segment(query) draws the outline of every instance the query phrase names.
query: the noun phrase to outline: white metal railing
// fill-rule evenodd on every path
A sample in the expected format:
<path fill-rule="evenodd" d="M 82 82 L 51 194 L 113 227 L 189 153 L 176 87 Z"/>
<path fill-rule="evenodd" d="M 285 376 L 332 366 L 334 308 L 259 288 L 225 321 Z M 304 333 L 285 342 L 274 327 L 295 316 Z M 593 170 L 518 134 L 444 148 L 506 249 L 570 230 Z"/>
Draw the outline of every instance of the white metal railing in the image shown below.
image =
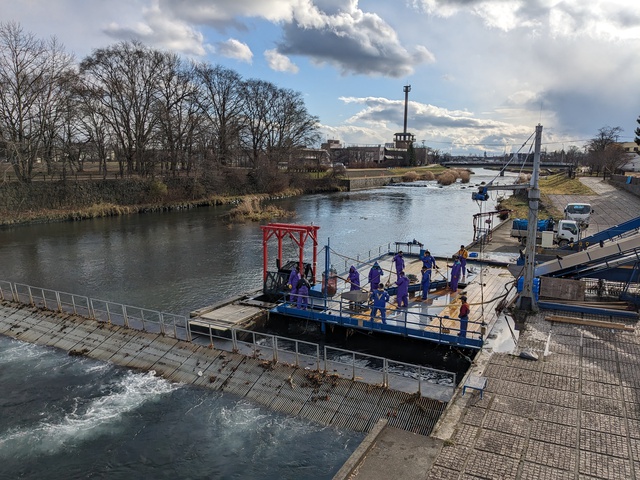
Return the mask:
<path fill-rule="evenodd" d="M 156 333 L 190 341 L 191 337 L 186 317 L 112 302 L 23 284 L 0 281 L 0 298 L 55 311 L 68 313 L 83 316 L 98 321 L 152 333 Z"/>
<path fill-rule="evenodd" d="M 422 395 L 425 389 L 425 384 L 436 385 L 446 388 L 450 388 L 452 395 L 456 385 L 456 373 L 423 366 L 396 361 L 381 357 L 342 349 L 334 347 L 324 346 L 324 370 L 327 371 L 340 369 L 344 372 L 350 372 L 352 380 L 361 379 L 370 381 L 366 383 L 372 383 L 402 391 L 416 392 Z"/>
<path fill-rule="evenodd" d="M 445 326 L 444 322 L 451 319 L 446 316 L 432 315 L 408 309 L 393 309 L 387 308 L 386 313 L 387 321 L 394 320 L 393 326 L 399 327 L 404 335 L 416 337 L 421 337 L 415 332 L 426 330 L 436 335 L 457 335 L 460 331 L 459 327 Z M 352 326 L 349 322 L 354 312 L 353 306 L 354 302 L 343 299 L 318 299 L 314 298 L 322 308 L 322 313 L 330 315 L 323 318 L 325 322 L 348 327 Z M 482 322 L 469 320 L 467 325 L 466 338 L 482 341 L 484 329 Z M 294 301 L 283 302 L 283 305 L 293 308 L 297 307 Z M 367 319 L 362 321 L 363 325 L 369 324 L 371 329 L 374 330 L 374 323 Z M 379 311 L 375 319 L 382 319 Z M 313 310 L 306 310 L 311 312 L 313 318 Z M 478 328 L 473 327 L 478 324 Z"/>
<path fill-rule="evenodd" d="M 313 367 L 318 371 L 340 371 L 342 377 L 413 393 L 424 394 L 425 382 L 455 389 L 456 383 L 456 374 L 427 367 L 390 360 L 382 357 L 326 346 L 322 350 L 318 344 L 286 337 L 237 328 L 216 329 L 214 325 L 208 324 L 207 332 L 198 332 L 210 339 L 211 346 L 216 339 L 216 349 L 238 352 L 244 349 L 246 354 L 271 361 L 291 364 L 297 367 Z M 152 333 L 157 333 L 192 342 L 192 327 L 186 317 L 63 292 L 4 281 L 0 281 L 0 299 L 83 316 L 97 321 Z"/>

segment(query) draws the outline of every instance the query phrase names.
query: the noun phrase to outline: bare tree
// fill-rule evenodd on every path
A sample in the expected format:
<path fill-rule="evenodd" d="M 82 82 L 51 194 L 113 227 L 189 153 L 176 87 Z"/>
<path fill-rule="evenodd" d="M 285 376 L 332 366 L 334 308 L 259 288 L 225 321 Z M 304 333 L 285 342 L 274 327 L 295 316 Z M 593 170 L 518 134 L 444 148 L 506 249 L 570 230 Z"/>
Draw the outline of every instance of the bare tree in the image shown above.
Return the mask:
<path fill-rule="evenodd" d="M 265 155 L 268 142 L 269 118 L 269 111 L 270 107 L 275 101 L 277 88 L 269 82 L 252 79 L 243 83 L 242 88 L 242 93 L 245 107 L 244 111 L 245 119 L 241 136 L 242 144 L 243 148 L 251 160 L 253 167 L 257 166 L 261 158 Z"/>
<path fill-rule="evenodd" d="M 60 44 L 54 39 L 47 42 L 37 38 L 32 34 L 26 33 L 17 23 L 0 24 L 0 144 L 1 152 L 11 164 L 19 180 L 23 182 L 30 182 L 33 176 L 35 163 L 42 160 L 49 162 L 55 157 L 54 142 L 60 119 L 64 114 L 67 93 L 65 82 L 72 64 L 72 57 L 64 53 Z"/>
<path fill-rule="evenodd" d="M 150 173 L 153 167 L 152 142 L 158 118 L 154 111 L 158 98 L 158 77 L 162 75 L 166 67 L 167 56 L 161 52 L 150 49 L 137 42 L 122 42 L 113 46 L 96 50 L 81 62 L 80 69 L 90 87 L 87 91 L 93 93 L 95 99 L 103 108 L 104 119 L 114 133 L 116 141 L 115 146 L 120 168 L 120 173 L 124 175 L 125 165 L 127 173 L 137 172 L 143 175 Z"/>
<path fill-rule="evenodd" d="M 233 150 L 238 148 L 239 136 L 244 124 L 245 114 L 245 102 L 246 98 L 242 93 L 242 80 L 239 74 L 234 71 L 221 66 L 213 66 L 204 63 L 197 65 L 195 72 L 199 90 L 198 100 L 202 111 L 208 120 L 212 130 L 213 142 L 215 155 L 221 165 L 232 165 Z"/>
<path fill-rule="evenodd" d="M 190 158 L 193 140 L 197 124 L 200 119 L 197 98 L 197 88 L 194 82 L 194 70 L 192 65 L 187 65 L 175 54 L 166 54 L 165 70 L 158 74 L 158 98 L 157 102 L 158 128 L 158 144 L 165 160 L 161 168 L 175 174 L 179 165 L 181 169 L 191 165 Z"/>
<path fill-rule="evenodd" d="M 617 143 L 620 135 L 623 130 L 621 127 L 612 127 L 606 126 L 598 129 L 598 134 L 587 143 L 587 163 L 590 168 L 591 172 L 597 175 L 602 171 L 605 178 L 607 172 L 612 173 L 625 163 L 624 153 Z"/>

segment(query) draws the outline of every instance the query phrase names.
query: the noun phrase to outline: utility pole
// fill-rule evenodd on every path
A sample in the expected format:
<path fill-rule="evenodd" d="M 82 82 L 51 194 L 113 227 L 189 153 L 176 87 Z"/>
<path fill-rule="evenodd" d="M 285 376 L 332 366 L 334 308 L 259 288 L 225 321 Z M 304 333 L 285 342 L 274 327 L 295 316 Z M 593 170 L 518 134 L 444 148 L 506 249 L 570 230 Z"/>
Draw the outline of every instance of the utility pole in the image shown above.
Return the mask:
<path fill-rule="evenodd" d="M 529 205 L 527 234 L 526 241 L 523 289 L 519 297 L 517 308 L 522 311 L 535 312 L 539 310 L 535 298 L 533 290 L 535 266 L 535 256 L 537 240 L 537 232 L 538 210 L 540 196 L 539 185 L 540 154 L 541 146 L 542 125 L 536 125 L 533 169 L 532 176 L 529 185 L 518 184 L 518 185 L 505 186 L 488 184 L 480 187 L 477 193 L 472 193 L 472 199 L 476 201 L 487 201 L 489 198 L 489 190 L 510 190 L 514 191 L 523 190 L 528 190 L 528 199 Z"/>
<path fill-rule="evenodd" d="M 533 169 L 528 196 L 529 206 L 527 238 L 525 253 L 524 278 L 523 290 L 520 295 L 518 303 L 518 308 L 522 311 L 537 312 L 538 308 L 533 289 L 534 277 L 535 258 L 538 212 L 540 193 L 538 184 L 539 180 L 540 156 L 541 145 L 542 125 L 537 125 L 536 128 L 534 152 Z"/>

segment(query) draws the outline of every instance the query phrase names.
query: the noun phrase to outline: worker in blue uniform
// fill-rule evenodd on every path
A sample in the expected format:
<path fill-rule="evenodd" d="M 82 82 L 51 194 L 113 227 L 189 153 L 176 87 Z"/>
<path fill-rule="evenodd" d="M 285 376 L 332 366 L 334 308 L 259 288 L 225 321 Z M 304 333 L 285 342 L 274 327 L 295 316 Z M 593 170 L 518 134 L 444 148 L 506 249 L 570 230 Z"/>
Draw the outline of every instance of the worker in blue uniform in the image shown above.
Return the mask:
<path fill-rule="evenodd" d="M 398 279 L 400 276 L 400 272 L 404 271 L 405 267 L 405 262 L 403 257 L 403 253 L 404 252 L 400 251 L 393 257 L 392 262 L 393 262 L 395 266 L 396 272 Z"/>
<path fill-rule="evenodd" d="M 408 299 L 409 279 L 405 275 L 405 271 L 400 271 L 398 279 L 396 282 L 397 288 L 397 304 L 400 308 L 404 307 L 408 307 Z"/>
<path fill-rule="evenodd" d="M 461 270 L 462 266 L 460 261 L 457 255 L 454 255 L 454 262 L 451 268 L 450 284 L 450 288 L 451 292 L 456 292 L 458 287 L 458 283 L 460 279 L 461 275 Z"/>
<path fill-rule="evenodd" d="M 421 280 L 422 300 L 427 300 L 430 287 L 431 278 L 430 277 L 430 270 L 423 266 L 421 270 L 422 274 Z"/>
<path fill-rule="evenodd" d="M 433 269 L 438 269 L 435 258 L 431 255 L 430 251 L 426 250 L 425 250 L 424 254 L 420 257 L 423 263 L 423 267 L 426 268 L 429 274 L 431 280 L 431 274 Z"/>
<path fill-rule="evenodd" d="M 288 287 L 290 290 L 289 301 L 294 304 L 297 300 L 297 286 L 299 281 L 301 277 L 298 271 L 297 267 L 291 271 L 288 281 Z"/>
<path fill-rule="evenodd" d="M 368 276 L 370 287 L 372 294 L 377 288 L 381 281 L 381 278 L 384 274 L 380 266 L 377 261 L 376 261 L 370 270 Z"/>
<path fill-rule="evenodd" d="M 350 268 L 347 281 L 350 283 L 350 291 L 359 290 L 360 288 L 360 275 L 356 268 L 352 265 Z"/>
<path fill-rule="evenodd" d="M 297 308 L 305 310 L 308 308 L 308 301 L 309 289 L 310 285 L 306 279 L 307 278 L 301 277 L 297 284 Z"/>
<path fill-rule="evenodd" d="M 389 294 L 384 289 L 384 284 L 379 282 L 378 287 L 375 291 L 370 294 L 370 299 L 372 302 L 372 306 L 370 320 L 373 322 L 379 310 L 380 312 L 383 325 L 386 324 L 386 305 L 389 300 Z"/>

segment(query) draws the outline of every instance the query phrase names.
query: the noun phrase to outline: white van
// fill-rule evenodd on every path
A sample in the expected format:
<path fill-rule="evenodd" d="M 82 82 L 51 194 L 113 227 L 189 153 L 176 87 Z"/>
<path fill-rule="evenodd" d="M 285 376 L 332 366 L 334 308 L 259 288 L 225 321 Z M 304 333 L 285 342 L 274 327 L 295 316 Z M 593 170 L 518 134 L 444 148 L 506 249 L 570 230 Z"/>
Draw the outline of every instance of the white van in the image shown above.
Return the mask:
<path fill-rule="evenodd" d="M 582 228 L 587 228 L 589 225 L 590 215 L 595 212 L 592 209 L 590 204 L 586 203 L 570 203 L 565 207 L 564 212 L 565 219 L 572 220 L 576 221 Z"/>

